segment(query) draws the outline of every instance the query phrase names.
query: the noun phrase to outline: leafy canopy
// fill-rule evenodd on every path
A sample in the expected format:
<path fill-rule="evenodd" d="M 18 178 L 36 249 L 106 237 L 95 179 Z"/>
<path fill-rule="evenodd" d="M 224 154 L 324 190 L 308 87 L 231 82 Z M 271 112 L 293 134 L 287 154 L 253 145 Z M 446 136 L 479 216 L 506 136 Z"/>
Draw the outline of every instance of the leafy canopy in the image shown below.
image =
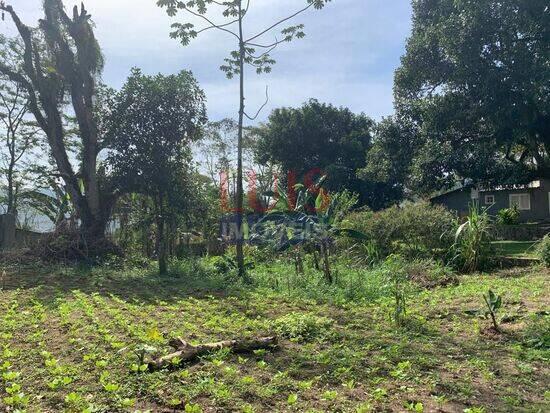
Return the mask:
<path fill-rule="evenodd" d="M 547 0 L 480 0 L 476 1 L 456 0 L 414 0 L 413 5 L 413 30 L 395 78 L 395 95 L 398 112 L 420 126 L 420 147 L 416 153 L 416 174 L 421 186 L 429 188 L 441 186 L 466 177 L 479 181 L 500 181 L 526 179 L 535 175 L 550 176 L 550 11 Z"/>
<path fill-rule="evenodd" d="M 104 114 L 105 118 L 103 126 L 110 151 L 107 164 L 112 169 L 119 188 L 127 192 L 133 191 L 151 195 L 161 192 L 165 194 L 172 192 L 178 173 L 189 162 L 189 144 L 201 137 L 203 127 L 206 121 L 205 96 L 190 72 L 183 71 L 178 74 L 166 76 L 162 75 L 146 76 L 138 69 L 134 69 L 121 91 L 105 98 L 109 113 Z"/>
<path fill-rule="evenodd" d="M 311 180 L 323 174 L 327 176 L 325 188 L 332 192 L 347 190 L 360 194 L 360 204 L 368 203 L 371 207 L 379 208 L 385 204 L 386 195 L 385 184 L 380 185 L 361 179 L 357 175 L 357 170 L 365 167 L 365 154 L 371 146 L 375 122 L 364 114 L 356 114 L 347 109 L 321 103 L 316 100 L 311 100 L 298 108 L 282 108 L 274 110 L 269 117 L 267 122 L 256 129 L 257 140 L 256 155 L 260 163 L 271 162 L 280 165 L 285 174 L 295 174 L 297 181 Z"/>
<path fill-rule="evenodd" d="M 332 0 L 307 0 L 305 6 L 289 16 L 281 19 L 265 29 L 255 34 L 247 36 L 233 26 L 241 22 L 250 10 L 252 0 L 231 0 L 227 1 L 211 0 L 192 0 L 188 1 L 166 0 L 158 0 L 157 5 L 165 10 L 170 17 L 175 17 L 179 11 L 186 12 L 191 16 L 204 23 L 203 27 L 197 27 L 194 23 L 188 22 L 182 23 L 176 22 L 171 25 L 173 30 L 170 34 L 171 38 L 178 39 L 185 47 L 200 34 L 208 30 L 216 29 L 232 36 L 238 40 L 239 46 L 238 50 L 231 51 L 228 57 L 224 59 L 224 64 L 219 67 L 230 79 L 241 73 L 240 56 L 243 54 L 245 64 L 254 67 L 258 74 L 270 73 L 276 61 L 272 58 L 271 54 L 279 44 L 290 42 L 295 39 L 305 38 L 304 24 L 297 24 L 280 27 L 284 23 L 311 8 L 319 10 Z M 224 20 L 216 23 L 209 12 L 214 9 L 218 10 Z M 274 30 L 279 30 L 279 35 L 274 39 L 265 40 L 266 36 L 272 34 Z"/>

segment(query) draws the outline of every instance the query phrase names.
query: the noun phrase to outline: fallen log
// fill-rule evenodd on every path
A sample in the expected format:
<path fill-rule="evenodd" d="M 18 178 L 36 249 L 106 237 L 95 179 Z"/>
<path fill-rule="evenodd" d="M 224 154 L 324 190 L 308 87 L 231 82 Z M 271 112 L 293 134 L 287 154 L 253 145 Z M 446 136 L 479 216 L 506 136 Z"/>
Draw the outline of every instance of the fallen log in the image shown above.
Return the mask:
<path fill-rule="evenodd" d="M 148 362 L 148 367 L 151 372 L 157 370 L 174 365 L 174 359 L 181 363 L 191 361 L 199 357 L 221 349 L 227 348 L 236 353 L 240 353 L 251 352 L 260 349 L 267 349 L 277 345 L 277 339 L 274 335 L 269 337 L 263 337 L 252 339 L 230 340 L 196 345 L 192 345 L 179 337 L 170 340 L 168 344 L 177 351 L 161 357 L 156 358 Z"/>

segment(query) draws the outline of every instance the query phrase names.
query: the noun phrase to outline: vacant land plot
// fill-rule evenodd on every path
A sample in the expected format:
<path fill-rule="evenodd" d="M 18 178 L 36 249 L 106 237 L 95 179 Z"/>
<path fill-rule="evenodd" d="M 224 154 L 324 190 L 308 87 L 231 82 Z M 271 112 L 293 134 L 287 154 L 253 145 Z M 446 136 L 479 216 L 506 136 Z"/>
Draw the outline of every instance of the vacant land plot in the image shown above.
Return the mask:
<path fill-rule="evenodd" d="M 427 291 L 421 289 L 409 297 L 406 326 L 397 328 L 388 317 L 390 299 L 336 305 L 299 299 L 264 291 L 226 293 L 191 291 L 189 279 L 157 278 L 136 271 L 93 270 L 90 274 L 66 268 L 9 270 L 0 295 L 0 336 L 1 404 L 4 409 L 34 412 L 89 412 L 100 411 L 273 412 L 277 411 L 340 412 L 542 412 L 550 410 L 549 325 L 548 270 L 530 269 L 462 277 L 459 285 Z M 195 362 L 156 372 L 145 371 L 144 361 L 153 353 L 169 353 L 168 337 L 176 335 L 196 344 L 237 337 L 262 336 L 275 332 L 280 338 L 278 348 L 237 355 L 221 350 Z M 480 311 L 484 308 L 481 293 L 490 288 L 503 295 L 502 334 L 495 333 Z"/>

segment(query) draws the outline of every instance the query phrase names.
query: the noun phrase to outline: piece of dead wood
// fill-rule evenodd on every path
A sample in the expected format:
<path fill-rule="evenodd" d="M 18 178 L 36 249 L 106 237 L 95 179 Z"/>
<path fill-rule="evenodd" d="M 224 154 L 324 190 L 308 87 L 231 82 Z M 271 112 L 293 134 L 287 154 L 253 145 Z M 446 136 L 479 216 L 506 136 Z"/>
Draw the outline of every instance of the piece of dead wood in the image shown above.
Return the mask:
<path fill-rule="evenodd" d="M 187 362 L 217 350 L 227 348 L 236 353 L 251 352 L 255 350 L 270 348 L 277 345 L 277 338 L 273 336 L 250 339 L 230 340 L 196 345 L 192 345 L 179 337 L 170 340 L 168 344 L 177 351 L 167 355 L 153 359 L 148 364 L 149 370 L 153 371 L 174 365 L 173 361 L 177 359 L 179 363 Z"/>

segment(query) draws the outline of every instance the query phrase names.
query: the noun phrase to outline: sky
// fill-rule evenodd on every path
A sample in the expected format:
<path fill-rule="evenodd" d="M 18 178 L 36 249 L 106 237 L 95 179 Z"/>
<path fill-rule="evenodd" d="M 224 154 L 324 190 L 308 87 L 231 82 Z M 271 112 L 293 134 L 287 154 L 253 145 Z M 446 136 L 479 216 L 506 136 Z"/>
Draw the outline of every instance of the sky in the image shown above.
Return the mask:
<path fill-rule="evenodd" d="M 253 72 L 247 72 L 246 93 L 248 112 L 255 113 L 265 99 L 265 87 L 269 87 L 269 102 L 258 118 L 262 122 L 274 108 L 285 106 L 296 107 L 311 98 L 338 106 L 345 106 L 356 112 L 362 112 L 376 119 L 393 114 L 393 74 L 399 63 L 411 25 L 411 11 L 410 0 L 332 0 L 322 11 L 311 10 L 293 20 L 294 24 L 305 23 L 306 38 L 282 45 L 272 55 L 277 61 L 272 73 L 258 76 Z M 228 80 L 219 68 L 229 51 L 235 49 L 235 42 L 231 35 L 211 30 L 202 34 L 185 47 L 169 37 L 171 23 L 193 21 L 184 13 L 170 19 L 156 4 L 156 0 L 86 0 L 85 4 L 96 26 L 96 34 L 106 60 L 103 81 L 113 87 L 121 87 L 133 66 L 150 74 L 159 73 L 168 74 L 191 69 L 206 94 L 209 119 L 214 120 L 236 116 L 238 105 L 238 83 L 236 79 Z M 307 0 L 251 0 L 251 8 L 246 23 L 246 33 L 253 34 L 304 6 Z M 9 0 L 26 24 L 34 26 L 41 14 L 41 0 Z M 13 25 L 8 18 L 0 24 L 0 33 L 14 34 Z M 77 3 L 73 0 L 63 0 L 69 10 Z M 217 14 L 208 15 L 218 23 L 224 22 Z M 275 39 L 271 35 L 266 41 Z"/>

